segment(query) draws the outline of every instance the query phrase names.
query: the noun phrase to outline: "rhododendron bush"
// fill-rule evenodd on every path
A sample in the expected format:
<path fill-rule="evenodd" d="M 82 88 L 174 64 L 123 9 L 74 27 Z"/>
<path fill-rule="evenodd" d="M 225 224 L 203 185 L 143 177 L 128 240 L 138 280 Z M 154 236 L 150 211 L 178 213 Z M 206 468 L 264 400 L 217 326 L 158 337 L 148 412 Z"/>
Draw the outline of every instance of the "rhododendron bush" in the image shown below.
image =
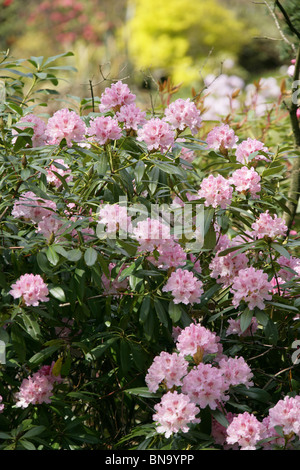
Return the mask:
<path fill-rule="evenodd" d="M 173 94 L 169 102 L 155 109 L 140 106 L 137 97 L 124 80 L 103 81 L 103 92 L 97 97 L 76 99 L 72 105 L 56 100 L 56 111 L 46 113 L 42 99 L 49 83 L 56 85 L 57 58 L 32 57 L 27 61 L 18 61 L 6 56 L 0 66 L 4 85 L 0 127 L 1 191 L 0 208 L 1 240 L 1 290 L 0 339 L 6 354 L 0 365 L 0 436 L 2 449 L 190 449 L 251 450 L 299 449 L 300 427 L 300 377 L 296 347 L 300 326 L 298 232 L 290 217 L 289 174 L 292 160 L 300 154 L 294 148 L 288 115 L 278 99 L 266 116 L 256 116 L 253 126 L 247 111 L 234 112 L 225 119 L 210 121 L 202 118 L 203 102 L 198 95 L 184 99 Z"/>

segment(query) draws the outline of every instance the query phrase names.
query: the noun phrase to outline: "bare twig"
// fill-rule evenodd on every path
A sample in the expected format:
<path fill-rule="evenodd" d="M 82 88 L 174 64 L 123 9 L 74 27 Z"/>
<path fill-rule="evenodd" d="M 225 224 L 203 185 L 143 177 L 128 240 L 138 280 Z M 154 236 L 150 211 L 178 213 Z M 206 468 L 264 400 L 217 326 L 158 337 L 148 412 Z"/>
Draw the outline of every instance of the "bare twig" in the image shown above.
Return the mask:
<path fill-rule="evenodd" d="M 283 40 L 291 47 L 294 52 L 296 51 L 295 45 L 292 43 L 291 43 L 282 30 L 277 17 L 274 11 L 266 0 L 263 0 L 263 2 L 267 7 L 270 13 L 273 18 L 277 28 Z"/>

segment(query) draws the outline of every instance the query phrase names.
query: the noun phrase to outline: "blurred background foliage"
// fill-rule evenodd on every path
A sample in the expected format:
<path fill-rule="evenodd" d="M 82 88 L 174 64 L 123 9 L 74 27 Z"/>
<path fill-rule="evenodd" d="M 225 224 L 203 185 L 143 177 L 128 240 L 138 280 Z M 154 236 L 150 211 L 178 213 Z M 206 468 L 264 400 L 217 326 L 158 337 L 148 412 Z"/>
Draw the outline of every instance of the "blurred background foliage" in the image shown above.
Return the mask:
<path fill-rule="evenodd" d="M 210 74 L 226 73 L 241 76 L 248 84 L 262 76 L 278 75 L 281 66 L 286 69 L 290 63 L 292 51 L 282 45 L 281 36 L 265 3 L 247 0 L 144 0 L 26 0 L 26 9 L 23 0 L 0 0 L 0 50 L 10 50 L 14 57 L 49 56 L 71 51 L 75 54 L 69 63 L 79 71 L 76 75 L 60 86 L 77 97 L 90 94 L 90 86 L 93 82 L 95 95 L 102 92 L 104 79 L 125 79 L 131 86 L 141 89 L 154 86 L 157 81 L 170 77 L 175 84 L 182 83 L 181 93 L 189 95 L 192 87 L 198 90 L 203 87 L 204 77 Z M 297 0 L 286 0 L 292 12 Z"/>

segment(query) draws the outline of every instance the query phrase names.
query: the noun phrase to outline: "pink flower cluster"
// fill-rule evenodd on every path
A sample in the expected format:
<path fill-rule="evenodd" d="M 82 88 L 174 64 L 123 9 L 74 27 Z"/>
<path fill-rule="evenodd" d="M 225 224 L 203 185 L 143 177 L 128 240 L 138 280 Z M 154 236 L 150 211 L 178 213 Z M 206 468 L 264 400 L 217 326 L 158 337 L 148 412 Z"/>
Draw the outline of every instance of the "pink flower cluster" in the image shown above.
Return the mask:
<path fill-rule="evenodd" d="M 296 436 L 300 438 L 300 395 L 293 397 L 286 396 L 270 409 L 268 415 L 260 422 L 254 415 L 247 412 L 234 416 L 226 430 L 226 442 L 229 444 L 234 444 L 239 446 L 241 450 L 256 450 L 258 446 L 266 450 L 272 450 L 276 446 L 281 446 L 287 448 Z M 282 438 L 277 432 L 275 428 L 277 426 L 281 427 L 285 438 Z M 266 439 L 266 442 L 259 442 Z"/>
<path fill-rule="evenodd" d="M 52 201 L 47 199 L 47 200 L 40 198 L 30 191 L 28 191 L 21 194 L 20 198 L 15 202 L 11 213 L 13 217 L 18 218 L 22 218 L 29 221 L 34 222 L 38 222 L 42 220 L 46 216 L 51 215 L 53 211 L 56 211 L 56 203 Z"/>
<path fill-rule="evenodd" d="M 221 402 L 227 401 L 229 397 L 224 394 L 228 388 L 223 376 L 222 370 L 209 364 L 200 363 L 197 367 L 193 368 L 182 380 L 182 392 L 188 396 L 192 402 L 200 406 L 200 408 L 204 408 L 208 406 L 215 411 L 220 401 Z"/>
<path fill-rule="evenodd" d="M 184 266 L 187 261 L 187 255 L 181 245 L 171 238 L 168 243 L 163 243 L 157 247 L 158 256 L 157 260 L 154 256 L 149 256 L 147 259 L 154 265 L 161 269 L 167 269 L 171 267 L 175 267 Z"/>
<path fill-rule="evenodd" d="M 159 355 L 155 357 L 153 362 L 149 369 L 145 379 L 148 389 L 152 392 L 156 392 L 162 382 L 166 388 L 170 389 L 174 386 L 181 386 L 181 380 L 187 373 L 189 363 L 181 356 L 176 353 L 171 354 L 163 351 Z"/>
<path fill-rule="evenodd" d="M 68 182 L 72 181 L 73 177 L 71 173 L 71 169 L 69 167 L 64 161 L 63 159 L 56 159 L 49 167 L 47 170 L 47 182 L 57 188 L 58 188 L 62 185 L 62 181 L 60 179 L 54 172 L 55 172 L 64 178 L 66 182 Z"/>
<path fill-rule="evenodd" d="M 243 336 L 241 337 L 250 336 L 256 332 L 258 328 L 258 323 L 255 317 L 253 317 L 251 322 L 247 329 L 246 330 L 242 332 L 240 324 L 240 319 L 228 319 L 228 323 L 229 325 L 226 331 L 226 336 L 234 335 Z"/>
<path fill-rule="evenodd" d="M 285 281 L 289 281 L 294 277 L 299 277 L 300 275 L 300 259 L 295 257 L 291 256 L 288 258 L 284 256 L 280 256 L 277 260 L 277 262 L 280 266 L 281 268 L 278 272 L 278 276 Z"/>
<path fill-rule="evenodd" d="M 15 283 L 11 285 L 11 289 L 9 292 L 15 299 L 22 297 L 22 299 L 27 306 L 38 306 L 40 302 L 45 302 L 49 301 L 48 295 L 49 293 L 47 286 L 40 275 L 28 274 L 23 274 Z"/>
<path fill-rule="evenodd" d="M 51 397 L 53 394 L 53 390 L 55 383 L 61 383 L 62 380 L 60 376 L 55 376 L 52 372 L 54 363 L 50 366 L 44 366 L 39 370 L 35 373 L 22 381 L 19 391 L 15 394 L 16 403 L 16 407 L 25 409 L 31 404 L 35 405 L 45 403 L 51 403 Z"/>
<path fill-rule="evenodd" d="M 238 138 L 228 124 L 222 124 L 213 128 L 208 134 L 206 139 L 207 147 L 208 149 L 212 149 L 216 151 L 224 149 L 231 149 L 236 148 L 236 144 L 238 140 Z"/>
<path fill-rule="evenodd" d="M 99 213 L 99 223 L 105 225 L 105 229 L 108 234 L 113 234 L 119 231 L 123 231 L 124 233 L 128 233 L 132 231 L 131 217 L 128 214 L 127 207 L 117 204 L 105 204 L 100 207 Z"/>
<path fill-rule="evenodd" d="M 213 354 L 219 352 L 219 347 L 218 343 L 220 338 L 213 332 L 199 324 L 192 323 L 182 330 L 177 337 L 176 342 L 176 347 L 180 355 L 185 356 L 193 356 L 201 350 L 201 355 Z"/>
<path fill-rule="evenodd" d="M 262 160 L 270 160 L 264 155 L 259 153 L 260 151 L 268 154 L 269 150 L 261 141 L 255 139 L 247 138 L 247 140 L 242 141 L 236 148 L 235 156 L 237 161 L 244 165 L 251 164 L 255 161 Z M 254 152 L 258 152 L 258 154 L 251 159 L 250 157 Z"/>
<path fill-rule="evenodd" d="M 97 142 L 100 145 L 105 145 L 112 140 L 119 140 L 122 136 L 122 131 L 119 126 L 118 121 L 110 116 L 99 116 L 91 119 L 90 121 L 90 125 L 87 129 L 87 134 L 90 138 L 89 140 Z"/>
<path fill-rule="evenodd" d="M 65 223 L 64 220 L 59 217 L 55 214 L 50 213 L 52 214 L 50 214 L 46 216 L 38 223 L 36 231 L 37 233 L 41 233 L 49 242 L 52 237 L 58 238 L 56 237 L 58 237 L 62 234 L 67 227 L 64 227 Z"/>
<path fill-rule="evenodd" d="M 116 267 L 116 264 L 112 262 L 111 264 L 110 262 L 108 268 L 110 273 L 110 277 L 109 278 L 104 274 L 102 275 L 101 280 L 103 284 L 105 293 L 109 295 L 116 295 L 121 293 L 119 292 L 125 291 L 128 287 L 128 279 L 125 278 L 121 283 L 118 279 L 121 273 L 126 267 L 125 265 L 121 266 L 116 276 L 111 275 L 113 271 Z"/>
<path fill-rule="evenodd" d="M 230 240 L 227 236 L 223 236 L 220 244 L 218 245 L 216 254 L 209 264 L 209 268 L 211 271 L 211 277 L 215 279 L 218 284 L 222 284 L 225 288 L 226 287 L 230 286 L 234 279 L 238 274 L 240 270 L 245 269 L 248 265 L 249 261 L 245 253 L 238 253 L 234 251 L 229 253 L 224 256 L 219 256 L 222 251 L 228 248 L 236 246 L 240 242 L 234 239 Z"/>
<path fill-rule="evenodd" d="M 219 362 L 219 367 L 225 382 L 227 389 L 228 387 L 243 384 L 248 388 L 254 385 L 252 381 L 253 375 L 249 366 L 245 361 L 243 357 L 234 357 L 236 358 L 228 357 L 223 357 Z"/>
<path fill-rule="evenodd" d="M 149 151 L 153 151 L 157 150 L 161 152 L 165 152 L 174 146 L 175 138 L 175 132 L 169 124 L 159 118 L 150 118 L 137 132 L 137 140 L 145 143 Z"/>
<path fill-rule="evenodd" d="M 294 434 L 300 437 L 300 396 L 298 395 L 294 397 L 285 396 L 284 399 L 278 401 L 276 405 L 269 410 L 269 425 L 271 428 L 277 426 L 282 427 L 283 433 L 286 435 Z"/>
<path fill-rule="evenodd" d="M 119 80 L 115 83 L 105 89 L 100 98 L 101 102 L 99 109 L 101 113 L 112 110 L 117 112 L 123 106 L 132 104 L 135 101 L 136 97 L 129 89 L 128 85 Z"/>
<path fill-rule="evenodd" d="M 155 406 L 158 413 L 153 416 L 158 425 L 164 424 L 163 431 L 169 436 L 173 433 L 177 433 L 181 428 L 181 421 L 177 414 L 177 406 L 164 397 L 171 397 L 173 392 L 179 400 L 196 405 L 201 409 L 208 407 L 215 410 L 228 401 L 231 388 L 241 384 L 248 388 L 253 385 L 252 379 L 253 375 L 250 368 L 242 357 L 228 357 L 222 353 L 222 346 L 218 336 L 200 324 L 192 323 L 184 329 L 174 328 L 174 340 L 176 344 L 176 352 L 171 353 L 163 352 L 154 358 L 153 362 L 148 371 L 145 380 L 149 390 L 154 393 L 161 387 L 169 393 L 162 397 L 161 403 Z M 164 405 L 165 401 L 170 405 L 167 409 Z M 186 420 L 185 425 L 194 422 Z M 169 420 L 172 415 L 174 420 Z"/>
<path fill-rule="evenodd" d="M 2 403 L 3 399 L 3 398 L 0 394 L 0 413 L 2 413 L 5 407 L 6 406 Z"/>
<path fill-rule="evenodd" d="M 45 132 L 47 139 L 47 143 L 51 145 L 56 145 L 60 143 L 65 138 L 68 146 L 69 147 L 73 146 L 73 142 L 80 142 L 83 140 L 86 133 L 86 127 L 82 119 L 74 111 L 70 111 L 65 108 L 55 112 L 52 117 L 48 120 Z"/>
<path fill-rule="evenodd" d="M 45 133 L 46 129 L 46 123 L 42 119 L 37 116 L 33 114 L 28 114 L 21 117 L 19 121 L 14 125 L 19 129 L 33 128 L 32 145 L 34 147 L 39 147 L 45 145 L 47 138 Z M 17 130 L 13 129 L 11 134 L 17 136 L 18 134 Z M 28 127 L 27 123 L 31 124 Z M 17 138 L 15 136 L 14 140 Z"/>
<path fill-rule="evenodd" d="M 187 128 L 189 128 L 192 135 L 195 135 L 199 130 L 202 124 L 202 120 L 200 116 L 200 113 L 195 104 L 189 99 L 183 99 L 179 98 L 170 104 L 165 110 L 165 120 L 170 123 L 173 128 L 179 131 L 183 131 Z"/>
<path fill-rule="evenodd" d="M 149 390 L 154 393 L 161 387 L 168 392 L 163 396 L 160 404 L 156 405 L 157 414 L 152 417 L 159 424 L 164 423 L 163 431 L 170 435 L 182 430 L 181 421 L 177 414 L 177 406 L 164 397 L 174 393 L 180 402 L 192 403 L 202 409 L 209 407 L 214 410 L 228 400 L 231 387 L 242 384 L 248 388 L 253 385 L 252 379 L 253 375 L 250 368 L 242 357 L 228 357 L 222 354 L 222 347 L 216 334 L 199 324 L 193 323 L 182 330 L 177 328 L 175 336 L 176 352 L 171 353 L 163 352 L 154 358 L 153 362 L 148 371 L 145 380 Z M 213 364 L 207 362 L 211 353 L 214 357 Z M 167 409 L 164 405 L 165 401 L 170 405 Z M 185 425 L 194 422 L 186 420 Z M 179 394 L 176 388 L 182 392 Z M 173 416 L 172 422 L 169 417 Z"/>
<path fill-rule="evenodd" d="M 275 214 L 271 217 L 268 210 L 265 212 L 260 214 L 259 218 L 254 222 L 251 226 L 253 230 L 252 234 L 258 239 L 264 238 L 265 236 L 272 239 L 276 239 L 279 237 L 284 237 L 287 231 L 287 227 L 284 220 Z"/>
<path fill-rule="evenodd" d="M 200 411 L 195 404 L 190 401 L 189 397 L 176 391 L 173 392 L 168 392 L 162 397 L 161 402 L 155 405 L 154 408 L 156 412 L 153 416 L 153 420 L 158 424 L 157 428 L 157 432 L 164 433 L 166 438 L 170 437 L 173 433 L 177 433 L 181 431 L 185 433 L 189 431 L 189 424 L 194 423 L 200 423 L 200 418 L 195 418 Z"/>
<path fill-rule="evenodd" d="M 252 414 L 245 412 L 239 414 L 233 418 L 226 431 L 227 435 L 226 440 L 228 444 L 238 444 L 242 450 L 256 450 L 256 445 L 258 441 L 262 439 L 264 428 L 263 424 Z"/>
<path fill-rule="evenodd" d="M 227 180 L 221 175 L 217 175 L 216 177 L 211 174 L 206 178 L 204 178 L 201 184 L 200 188 L 198 192 L 199 197 L 205 199 L 204 206 L 211 206 L 214 208 L 220 207 L 223 209 L 225 209 L 231 204 L 233 189 L 228 180 Z"/>
<path fill-rule="evenodd" d="M 172 272 L 167 282 L 162 289 L 163 292 L 171 292 L 175 304 L 181 303 L 188 304 L 198 303 L 202 294 L 204 292 L 202 288 L 203 284 L 192 272 L 178 268 L 177 270 Z"/>
<path fill-rule="evenodd" d="M 232 176 L 229 179 L 229 183 L 235 186 L 237 192 L 242 192 L 247 193 L 249 192 L 252 198 L 255 199 L 259 198 L 259 195 L 256 193 L 259 193 L 261 189 L 260 181 L 261 179 L 260 175 L 255 171 L 253 167 L 249 169 L 245 166 L 233 172 Z"/>
<path fill-rule="evenodd" d="M 117 120 L 124 123 L 124 128 L 128 130 L 133 130 L 137 131 L 139 127 L 146 123 L 146 113 L 142 111 L 137 107 L 135 103 L 131 103 L 120 107 L 120 111 L 117 112 L 116 115 Z"/>
<path fill-rule="evenodd" d="M 164 223 L 159 219 L 153 218 L 148 217 L 147 219 L 139 221 L 133 229 L 132 233 L 133 237 L 138 241 L 140 251 L 152 252 L 159 247 L 160 249 L 164 246 L 169 243 L 172 238 L 169 226 Z"/>
<path fill-rule="evenodd" d="M 233 294 L 232 304 L 237 308 L 240 304 L 243 301 L 247 303 L 250 310 L 252 310 L 256 307 L 262 310 L 265 308 L 264 300 L 271 300 L 273 296 L 269 293 L 272 291 L 272 283 L 268 281 L 268 275 L 261 270 L 250 267 L 249 268 L 241 269 L 238 274 L 233 280 L 231 291 Z"/>

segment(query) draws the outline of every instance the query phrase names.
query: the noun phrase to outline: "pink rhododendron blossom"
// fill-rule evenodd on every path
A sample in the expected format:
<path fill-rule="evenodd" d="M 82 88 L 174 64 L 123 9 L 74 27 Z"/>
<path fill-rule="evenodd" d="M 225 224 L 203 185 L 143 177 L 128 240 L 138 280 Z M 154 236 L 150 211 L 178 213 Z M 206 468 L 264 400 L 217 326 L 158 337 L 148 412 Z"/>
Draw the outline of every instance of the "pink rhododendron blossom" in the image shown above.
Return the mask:
<path fill-rule="evenodd" d="M 49 167 L 47 170 L 47 182 L 57 188 L 58 188 L 62 185 L 62 181 L 61 180 L 54 172 L 55 172 L 64 178 L 66 182 L 68 182 L 72 181 L 73 177 L 71 173 L 71 169 L 69 167 L 64 161 L 63 159 L 56 159 Z"/>
<path fill-rule="evenodd" d="M 137 131 L 139 127 L 143 125 L 147 122 L 146 117 L 146 112 L 141 111 L 140 107 L 137 107 L 135 103 L 130 103 L 132 104 L 125 105 L 121 107 L 119 112 L 116 113 L 116 117 L 118 121 L 124 123 L 124 128 L 129 130 L 132 129 Z"/>
<path fill-rule="evenodd" d="M 161 402 L 155 405 L 154 408 L 156 412 L 153 416 L 153 420 L 157 423 L 157 432 L 164 433 L 166 438 L 170 437 L 173 433 L 177 433 L 181 431 L 185 433 L 189 431 L 188 425 L 192 423 L 200 423 L 200 418 L 196 418 L 196 417 L 200 410 L 195 404 L 190 401 L 189 397 L 176 391 L 172 392 L 169 391 L 162 397 Z"/>
<path fill-rule="evenodd" d="M 184 394 L 188 395 L 191 401 L 203 408 L 207 406 L 214 410 L 217 408 L 219 403 L 228 400 L 228 398 L 225 394 L 228 388 L 221 371 L 216 367 L 209 364 L 200 363 L 197 367 L 193 368 L 182 380 L 183 385 L 181 389 Z"/>
<path fill-rule="evenodd" d="M 204 178 L 201 184 L 200 188 L 198 192 L 198 196 L 205 199 L 204 206 L 211 206 L 215 208 L 220 207 L 225 210 L 231 203 L 233 189 L 228 180 L 227 180 L 221 175 L 216 176 L 216 177 L 211 174 L 206 178 Z"/>
<path fill-rule="evenodd" d="M 286 443 L 284 437 L 280 437 L 278 433 L 276 432 L 275 428 L 270 425 L 270 418 L 271 417 L 267 416 L 262 420 L 262 423 L 264 427 L 263 429 L 261 438 L 266 441 L 261 444 L 263 450 L 273 450 L 275 445 L 276 446 L 284 446 L 288 451 L 289 447 L 289 443 Z M 292 441 L 295 437 L 294 435 L 290 437 L 289 441 Z M 269 439 L 272 438 L 274 439 Z"/>
<path fill-rule="evenodd" d="M 134 238 L 139 242 L 139 251 L 147 251 L 151 252 L 159 247 L 162 248 L 165 244 L 169 244 L 172 239 L 169 226 L 162 222 L 158 219 L 148 217 L 147 219 L 139 221 L 133 229 L 132 233 Z"/>
<path fill-rule="evenodd" d="M 269 423 L 271 427 L 279 426 L 282 427 L 283 433 L 286 435 L 293 433 L 299 437 L 300 437 L 300 395 L 293 397 L 286 396 L 281 400 L 279 400 L 269 411 L 269 416 L 270 420 Z"/>
<path fill-rule="evenodd" d="M 50 215 L 56 211 L 56 203 L 50 200 L 40 198 L 30 191 L 22 193 L 19 199 L 15 201 L 13 208 L 11 213 L 13 217 L 18 218 L 22 218 L 29 221 L 34 222 L 38 222 L 42 220 L 46 216 Z"/>
<path fill-rule="evenodd" d="M 50 300 L 47 296 L 49 293 L 47 286 L 40 275 L 28 274 L 23 274 L 15 283 L 11 285 L 11 289 L 9 293 L 16 299 L 22 297 L 22 298 L 26 306 L 38 306 L 40 302 L 46 302 Z"/>
<path fill-rule="evenodd" d="M 122 131 L 119 126 L 118 121 L 110 116 L 99 116 L 91 119 L 90 121 L 90 125 L 87 129 L 87 135 L 90 137 L 89 140 L 97 142 L 100 145 L 104 145 L 113 140 L 119 140 L 122 136 Z"/>
<path fill-rule="evenodd" d="M 157 250 L 159 254 L 158 259 L 153 256 L 148 258 L 149 261 L 161 269 L 166 269 L 171 267 L 175 267 L 184 266 L 187 260 L 187 255 L 186 253 L 179 243 L 171 239 L 170 239 L 169 243 L 163 243 L 162 245 L 158 245 Z"/>
<path fill-rule="evenodd" d="M 175 327 L 174 325 L 172 328 L 172 337 L 175 343 L 177 341 L 178 337 L 182 330 L 183 329 L 179 326 Z"/>
<path fill-rule="evenodd" d="M 271 300 L 273 296 L 269 293 L 272 289 L 272 284 L 268 280 L 268 275 L 261 270 L 257 270 L 252 267 L 240 270 L 237 276 L 234 278 L 231 291 L 234 294 L 232 304 L 237 308 L 240 304 L 243 301 L 247 303 L 250 310 L 253 310 L 256 306 L 262 311 L 265 307 L 264 300 Z"/>
<path fill-rule="evenodd" d="M 15 394 L 16 403 L 16 407 L 25 409 L 31 404 L 35 405 L 45 403 L 51 403 L 51 397 L 53 394 L 53 388 L 55 383 L 61 383 L 62 380 L 60 376 L 54 376 L 52 372 L 53 364 L 50 366 L 44 366 L 39 370 L 35 373 L 22 381 L 19 391 Z"/>
<path fill-rule="evenodd" d="M 124 291 L 128 288 L 128 279 L 125 278 L 121 283 L 118 279 L 118 278 L 123 270 L 124 270 L 126 266 L 124 265 L 119 268 L 119 270 L 116 275 L 113 275 L 113 271 L 116 267 L 116 263 L 109 263 L 108 269 L 109 268 L 110 275 L 109 279 L 105 274 L 102 275 L 101 280 L 102 281 L 105 293 L 109 295 L 114 295 L 112 296 L 119 294 Z"/>
<path fill-rule="evenodd" d="M 249 386 L 253 386 L 252 377 L 253 379 L 253 373 L 248 365 L 245 361 L 243 357 L 237 357 L 233 358 L 229 357 L 227 358 L 222 358 L 219 362 L 219 367 L 222 373 L 228 389 L 230 386 L 234 386 L 242 384 L 248 388 Z"/>
<path fill-rule="evenodd" d="M 180 144 L 181 151 L 180 149 L 179 157 L 187 162 L 192 163 L 195 159 L 197 156 L 194 151 L 188 148 L 183 145 L 182 147 Z M 182 143 L 186 142 L 186 139 L 184 138 L 177 138 L 176 141 L 176 143 Z"/>
<path fill-rule="evenodd" d="M 254 200 L 260 197 L 257 193 L 259 193 L 261 189 L 260 181 L 261 179 L 260 175 L 255 171 L 253 167 L 249 169 L 245 166 L 233 172 L 232 176 L 229 179 L 230 184 L 235 186 L 237 192 L 249 193 Z"/>
<path fill-rule="evenodd" d="M 284 285 L 286 281 L 279 276 L 277 275 L 278 276 L 273 276 L 271 280 L 272 289 L 271 291 L 272 295 L 276 295 L 276 294 L 284 296 Z"/>
<path fill-rule="evenodd" d="M 295 277 L 299 277 L 300 275 L 300 259 L 295 257 L 291 256 L 288 258 L 284 256 L 280 256 L 277 260 L 277 262 L 281 267 L 281 268 L 278 272 L 278 276 L 280 276 L 283 280 L 288 281 Z M 287 268 L 289 269 L 284 269 Z"/>
<path fill-rule="evenodd" d="M 32 147 L 39 147 L 45 145 L 47 138 L 45 133 L 46 129 L 46 123 L 42 119 L 37 116 L 33 114 L 28 114 L 21 117 L 19 121 L 14 125 L 21 130 L 28 128 L 33 128 L 32 143 Z M 17 130 L 12 129 L 12 135 L 16 136 L 14 140 L 16 139 L 18 134 Z M 32 124 L 28 126 L 27 123 Z"/>
<path fill-rule="evenodd" d="M 209 268 L 211 271 L 211 277 L 215 279 L 218 284 L 222 284 L 225 288 L 226 287 L 230 286 L 235 276 L 237 276 L 241 269 L 245 269 L 248 265 L 248 259 L 245 253 L 238 253 L 234 251 L 229 253 L 224 256 L 218 256 L 222 251 L 230 247 L 234 247 L 237 243 L 237 242 L 228 239 L 228 244 L 227 244 L 217 251 L 214 257 L 210 263 Z"/>
<path fill-rule="evenodd" d="M 119 80 L 115 83 L 105 89 L 100 98 L 101 104 L 99 105 L 99 109 L 101 113 L 112 110 L 117 111 L 124 105 L 129 105 L 135 101 L 136 97 L 129 89 L 128 85 Z"/>
<path fill-rule="evenodd" d="M 226 442 L 229 444 L 236 444 L 236 443 L 240 446 L 240 450 L 256 450 L 256 445 L 262 438 L 264 427 L 262 423 L 260 423 L 254 415 L 247 412 L 245 412 L 234 417 L 231 422 L 227 428 L 227 435 Z"/>
<path fill-rule="evenodd" d="M 6 406 L 2 403 L 3 399 L 3 398 L 0 394 L 0 413 L 2 413 L 5 407 Z"/>
<path fill-rule="evenodd" d="M 151 118 L 148 122 L 138 129 L 137 134 L 137 140 L 145 143 L 149 151 L 156 150 L 162 152 L 166 152 L 168 149 L 173 147 L 175 140 L 175 132 L 169 124 L 159 118 Z"/>
<path fill-rule="evenodd" d="M 269 213 L 268 209 L 266 212 L 260 214 L 258 218 L 251 226 L 253 230 L 252 235 L 258 239 L 265 237 L 265 236 L 269 238 L 274 239 L 285 236 L 287 231 L 287 227 L 284 220 L 275 214 L 274 213 L 273 218 Z"/>
<path fill-rule="evenodd" d="M 237 146 L 235 154 L 237 161 L 245 165 L 254 161 L 260 160 L 264 160 L 269 161 L 269 159 L 264 155 L 258 153 L 253 159 L 249 158 L 252 153 L 257 152 L 263 151 L 265 153 L 269 153 L 269 148 L 265 147 L 263 143 L 255 139 L 247 138 L 248 139 L 243 141 Z"/>
<path fill-rule="evenodd" d="M 152 392 L 156 392 L 162 382 L 169 390 L 174 386 L 181 386 L 181 379 L 187 374 L 188 368 L 188 362 L 181 356 L 176 353 L 171 354 L 163 351 L 159 355 L 154 358 L 153 362 L 149 368 L 145 379 L 148 389 Z"/>
<path fill-rule="evenodd" d="M 180 333 L 177 338 L 176 347 L 180 354 L 184 356 L 194 356 L 200 349 L 203 355 L 209 354 L 213 354 L 218 352 L 218 343 L 220 339 L 215 333 L 206 328 L 199 324 L 191 323 L 188 327 L 184 328 Z"/>
<path fill-rule="evenodd" d="M 180 98 L 170 104 L 165 110 L 165 120 L 170 123 L 173 128 L 182 131 L 189 127 L 192 135 L 195 135 L 199 130 L 202 124 L 202 120 L 200 116 L 200 112 L 197 108 L 194 102 L 189 99 L 184 99 Z"/>
<path fill-rule="evenodd" d="M 48 144 L 52 145 L 56 145 L 60 143 L 65 138 L 68 146 L 69 147 L 73 146 L 73 142 L 80 142 L 83 140 L 86 133 L 86 127 L 82 119 L 74 111 L 70 111 L 65 108 L 55 112 L 51 118 L 49 118 L 46 128 L 45 132 L 47 139 Z"/>
<path fill-rule="evenodd" d="M 203 292 L 204 292 L 202 288 L 203 284 L 200 280 L 196 278 L 192 272 L 178 268 L 176 271 L 172 272 L 166 284 L 162 289 L 163 292 L 171 292 L 175 304 L 181 303 L 188 304 L 198 303 Z"/>
<path fill-rule="evenodd" d="M 131 232 L 132 229 L 131 218 L 128 214 L 127 207 L 117 204 L 105 204 L 101 206 L 98 214 L 99 216 L 99 223 L 105 225 L 105 231 L 110 234 L 116 233 L 121 230 L 126 233 Z"/>
<path fill-rule="evenodd" d="M 56 237 L 55 238 L 59 236 L 63 233 L 66 228 L 66 225 L 64 228 L 64 226 L 66 222 L 59 217 L 51 214 L 46 216 L 40 221 L 39 221 L 36 232 L 42 234 L 49 242 L 52 237 Z"/>
<path fill-rule="evenodd" d="M 216 444 L 222 446 L 223 451 L 224 450 L 238 450 L 238 446 L 239 445 L 235 444 L 232 446 L 226 443 L 227 432 L 226 431 L 227 428 L 221 424 L 214 418 L 212 418 L 211 434 Z M 225 417 L 229 424 L 232 422 L 234 416 L 237 416 L 231 412 L 227 412 L 225 416 Z"/>
<path fill-rule="evenodd" d="M 240 324 L 240 319 L 229 319 L 228 321 L 229 325 L 226 331 L 226 336 L 235 335 L 241 336 L 243 337 L 250 336 L 255 333 L 258 327 L 258 323 L 255 317 L 253 317 L 251 322 L 249 326 L 246 330 L 242 332 Z"/>
<path fill-rule="evenodd" d="M 224 149 L 231 149 L 236 148 L 236 143 L 238 142 L 238 138 L 235 134 L 233 130 L 226 124 L 222 124 L 213 128 L 208 134 L 206 139 L 207 147 L 208 149 L 212 149 L 216 151 Z"/>

